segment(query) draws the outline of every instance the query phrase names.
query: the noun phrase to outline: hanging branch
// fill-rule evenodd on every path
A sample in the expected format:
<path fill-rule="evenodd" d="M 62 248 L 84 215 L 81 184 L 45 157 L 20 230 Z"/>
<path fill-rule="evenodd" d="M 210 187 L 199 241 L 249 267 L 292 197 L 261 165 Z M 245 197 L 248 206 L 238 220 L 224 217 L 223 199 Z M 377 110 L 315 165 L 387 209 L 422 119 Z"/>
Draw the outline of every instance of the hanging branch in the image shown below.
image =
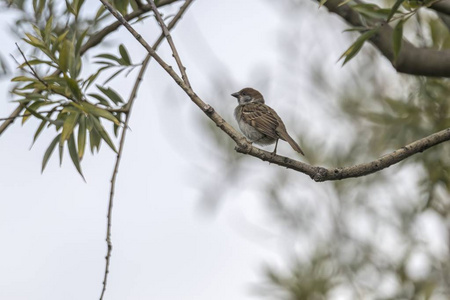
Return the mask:
<path fill-rule="evenodd" d="M 128 101 L 126 105 L 126 109 L 127 111 L 123 129 L 120 140 L 114 168 L 111 180 L 109 200 L 108 206 L 106 239 L 107 247 L 107 251 L 105 269 L 102 290 L 100 300 L 102 300 L 105 294 L 109 270 L 112 248 L 111 232 L 112 224 L 112 215 L 113 203 L 115 192 L 115 186 L 120 163 L 120 161 L 122 156 L 125 139 L 132 108 L 143 77 L 151 58 L 151 56 L 147 55 L 143 62 L 139 73 L 134 85 Z M 193 0 L 187 0 L 181 7 L 178 12 L 171 21 L 168 26 L 168 30 L 171 30 L 181 18 Z M 163 33 L 152 46 L 156 49 L 158 47 L 164 38 Z"/>

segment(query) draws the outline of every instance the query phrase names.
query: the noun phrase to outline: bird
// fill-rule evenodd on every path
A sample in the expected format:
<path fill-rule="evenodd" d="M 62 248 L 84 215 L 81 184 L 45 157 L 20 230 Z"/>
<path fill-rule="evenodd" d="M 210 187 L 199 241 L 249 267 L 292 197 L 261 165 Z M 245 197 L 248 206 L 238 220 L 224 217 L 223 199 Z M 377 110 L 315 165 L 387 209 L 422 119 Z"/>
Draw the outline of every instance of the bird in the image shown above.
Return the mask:
<path fill-rule="evenodd" d="M 294 150 L 303 155 L 305 154 L 300 147 L 287 132 L 286 128 L 283 122 L 276 112 L 270 107 L 266 105 L 263 95 L 258 91 L 248 87 L 243 89 L 230 95 L 238 99 L 238 106 L 235 108 L 234 115 L 241 131 L 244 135 L 251 143 L 255 143 L 261 145 L 269 145 L 275 143 L 275 148 L 272 154 L 275 155 L 277 150 L 278 140 L 281 139 L 289 143 Z"/>

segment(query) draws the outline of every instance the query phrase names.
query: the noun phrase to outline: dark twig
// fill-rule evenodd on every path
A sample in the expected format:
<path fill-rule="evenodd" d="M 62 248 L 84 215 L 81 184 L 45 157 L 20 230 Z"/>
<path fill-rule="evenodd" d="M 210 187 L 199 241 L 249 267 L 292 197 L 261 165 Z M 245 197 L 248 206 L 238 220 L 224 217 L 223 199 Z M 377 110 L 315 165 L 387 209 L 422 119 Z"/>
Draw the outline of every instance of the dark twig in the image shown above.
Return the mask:
<path fill-rule="evenodd" d="M 154 0 L 147 0 L 151 7 L 155 15 L 155 17 L 160 25 L 163 33 L 165 37 L 169 44 L 179 69 L 182 76 L 183 81 L 185 82 L 188 87 L 191 87 L 186 73 L 186 69 L 183 65 L 172 38 L 169 30 L 165 24 L 155 4 Z M 185 1 L 188 2 L 190 1 Z"/>
<path fill-rule="evenodd" d="M 25 114 L 20 114 L 16 116 L 12 117 L 0 118 L 0 121 L 4 121 L 8 120 L 12 118 L 20 118 L 27 117 L 33 115 L 30 113 L 23 113 Z M 60 110 L 51 109 L 53 110 L 44 111 L 40 111 L 37 113 L 43 113 L 56 112 L 60 112 Z"/>
<path fill-rule="evenodd" d="M 15 43 L 15 44 L 22 56 L 26 64 L 29 68 L 33 76 L 41 82 L 44 86 L 48 87 L 48 86 L 47 82 L 46 82 L 40 78 L 40 77 L 28 61 L 25 55 L 17 43 Z"/>
<path fill-rule="evenodd" d="M 276 155 L 253 146 L 238 132 L 217 113 L 212 106 L 202 101 L 194 92 L 173 70 L 170 66 L 165 63 L 148 44 L 112 6 L 104 0 L 100 0 L 108 9 L 130 32 L 144 47 L 149 53 L 172 78 L 185 92 L 190 98 L 217 126 L 236 142 L 236 151 L 242 153 L 248 154 L 262 160 L 304 173 L 310 176 L 313 180 L 318 181 L 338 180 L 348 178 L 364 176 L 381 170 L 399 162 L 417 153 L 422 152 L 434 146 L 446 141 L 450 140 L 450 128 L 446 129 L 414 142 L 401 148 L 372 162 L 349 167 L 329 169 L 317 166 L 314 166 L 282 156 Z"/>
<path fill-rule="evenodd" d="M 148 54 L 143 62 L 129 99 L 125 108 L 127 112 L 122 133 L 120 138 L 119 147 L 111 180 L 110 193 L 107 218 L 107 229 L 106 236 L 107 250 L 106 261 L 103 284 L 100 300 L 102 300 L 105 294 L 109 270 L 112 248 L 111 232 L 112 220 L 112 212 L 116 179 L 118 173 L 120 162 L 122 156 L 124 143 L 132 108 L 141 82 L 148 64 L 151 58 L 151 54 Z M 168 26 L 168 29 L 171 30 L 181 18 L 188 7 L 192 2 L 192 0 L 187 0 L 181 7 L 178 12 L 171 21 Z M 153 45 L 154 50 L 158 47 L 164 38 L 163 33 Z"/>

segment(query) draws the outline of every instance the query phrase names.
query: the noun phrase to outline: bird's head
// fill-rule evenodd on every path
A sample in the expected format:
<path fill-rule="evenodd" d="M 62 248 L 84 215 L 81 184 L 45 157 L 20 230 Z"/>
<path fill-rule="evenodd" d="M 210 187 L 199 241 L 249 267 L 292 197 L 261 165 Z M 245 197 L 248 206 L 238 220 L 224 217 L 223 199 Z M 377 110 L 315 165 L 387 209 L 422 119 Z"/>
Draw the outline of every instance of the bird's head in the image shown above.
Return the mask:
<path fill-rule="evenodd" d="M 264 99 L 261 93 L 258 91 L 252 88 L 244 88 L 238 92 L 231 94 L 233 97 L 237 98 L 239 104 L 241 105 L 249 103 L 264 103 Z"/>

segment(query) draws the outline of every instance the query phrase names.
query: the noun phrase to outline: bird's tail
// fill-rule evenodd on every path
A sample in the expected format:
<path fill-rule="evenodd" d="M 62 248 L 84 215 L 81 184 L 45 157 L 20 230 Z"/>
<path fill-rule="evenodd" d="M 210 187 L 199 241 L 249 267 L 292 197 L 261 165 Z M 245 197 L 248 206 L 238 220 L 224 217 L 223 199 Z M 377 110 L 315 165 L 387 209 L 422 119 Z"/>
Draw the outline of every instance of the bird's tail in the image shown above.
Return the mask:
<path fill-rule="evenodd" d="M 284 134 L 283 137 L 290 145 L 294 150 L 298 152 L 304 156 L 306 155 L 304 153 L 298 144 L 288 135 L 290 134 Z"/>

